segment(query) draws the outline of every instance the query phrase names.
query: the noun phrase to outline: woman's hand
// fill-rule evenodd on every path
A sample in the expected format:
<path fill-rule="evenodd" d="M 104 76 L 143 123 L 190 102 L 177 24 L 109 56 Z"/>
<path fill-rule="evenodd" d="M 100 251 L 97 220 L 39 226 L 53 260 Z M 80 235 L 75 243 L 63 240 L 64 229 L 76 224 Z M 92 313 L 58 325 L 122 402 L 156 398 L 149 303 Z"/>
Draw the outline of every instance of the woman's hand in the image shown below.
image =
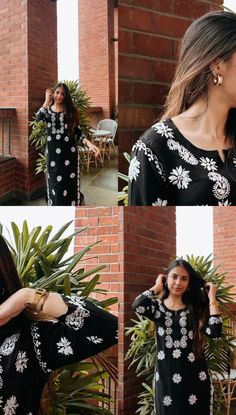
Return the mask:
<path fill-rule="evenodd" d="M 161 292 L 164 288 L 164 284 L 166 283 L 166 276 L 163 274 L 159 274 L 156 279 L 155 285 L 150 289 L 153 290 L 155 294 L 157 294 Z"/>
<path fill-rule="evenodd" d="M 95 145 L 89 140 L 85 138 L 84 140 L 84 144 L 89 148 L 89 150 L 94 152 L 96 157 L 98 157 L 100 155 L 100 151 L 98 147 Z"/>
<path fill-rule="evenodd" d="M 215 300 L 216 297 L 217 287 L 214 283 L 210 282 L 209 281 L 206 285 L 206 286 L 208 289 L 207 293 L 208 295 L 209 300 Z"/>
<path fill-rule="evenodd" d="M 4 325 L 5 324 L 10 320 L 20 314 L 25 308 L 27 303 L 31 303 L 33 301 L 34 295 L 35 290 L 28 288 L 22 288 L 12 295 L 4 302 L 0 305 L 0 326 Z"/>
<path fill-rule="evenodd" d="M 52 88 L 48 88 L 45 93 L 45 101 L 43 105 L 44 106 L 48 107 L 52 102 L 53 90 Z"/>

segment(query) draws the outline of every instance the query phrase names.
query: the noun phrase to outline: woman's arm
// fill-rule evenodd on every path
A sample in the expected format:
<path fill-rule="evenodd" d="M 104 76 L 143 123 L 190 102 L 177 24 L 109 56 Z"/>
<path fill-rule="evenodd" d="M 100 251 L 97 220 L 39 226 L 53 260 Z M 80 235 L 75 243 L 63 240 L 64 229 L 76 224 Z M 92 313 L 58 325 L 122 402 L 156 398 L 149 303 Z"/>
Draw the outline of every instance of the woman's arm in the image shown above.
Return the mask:
<path fill-rule="evenodd" d="M 208 292 L 209 304 L 209 312 L 210 316 L 207 323 L 205 327 L 205 333 L 208 337 L 215 338 L 220 338 L 222 335 L 222 321 L 220 316 L 220 312 L 216 299 L 217 286 L 212 283 L 208 283 L 207 286 L 209 288 Z"/>
<path fill-rule="evenodd" d="M 51 103 L 52 103 L 52 100 L 53 90 L 50 88 L 46 90 L 45 95 L 45 100 L 42 106 L 36 114 L 36 118 L 35 116 L 36 121 L 46 121 L 47 117 L 47 110 Z"/>
<path fill-rule="evenodd" d="M 139 314 L 148 318 L 153 321 L 157 319 L 157 314 L 156 314 L 159 310 L 158 302 L 155 298 L 155 296 L 163 290 L 163 286 L 165 281 L 165 277 L 163 274 L 159 274 L 157 278 L 154 286 L 149 289 L 150 290 L 145 291 L 135 299 L 133 304 L 132 307 L 135 312 Z"/>

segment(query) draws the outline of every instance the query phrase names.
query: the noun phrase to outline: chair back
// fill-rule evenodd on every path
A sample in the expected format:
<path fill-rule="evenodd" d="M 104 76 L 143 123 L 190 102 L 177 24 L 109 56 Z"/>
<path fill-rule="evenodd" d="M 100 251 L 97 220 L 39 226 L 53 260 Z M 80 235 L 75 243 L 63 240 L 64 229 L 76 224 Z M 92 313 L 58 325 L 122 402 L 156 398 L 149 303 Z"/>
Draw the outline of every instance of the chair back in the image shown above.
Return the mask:
<path fill-rule="evenodd" d="M 111 119 L 104 119 L 100 121 L 99 121 L 97 126 L 97 130 L 106 130 L 111 132 L 112 136 L 113 140 L 114 139 L 117 129 L 117 122 L 115 120 Z"/>

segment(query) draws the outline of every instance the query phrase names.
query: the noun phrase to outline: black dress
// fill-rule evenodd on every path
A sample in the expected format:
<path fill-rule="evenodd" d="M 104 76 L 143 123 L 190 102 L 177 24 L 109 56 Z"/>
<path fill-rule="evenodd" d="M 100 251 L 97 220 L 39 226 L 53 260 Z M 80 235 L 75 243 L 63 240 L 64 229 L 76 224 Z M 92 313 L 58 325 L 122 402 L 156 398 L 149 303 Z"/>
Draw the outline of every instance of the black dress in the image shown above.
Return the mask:
<path fill-rule="evenodd" d="M 0 414 L 9 415 L 37 415 L 42 391 L 50 373 L 54 370 L 68 364 L 74 363 L 99 353 L 117 342 L 117 318 L 111 314 L 96 306 L 91 302 L 78 296 L 62 297 L 69 307 L 68 312 L 55 322 L 34 322 L 21 316 L 0 327 Z"/>
<path fill-rule="evenodd" d="M 193 332 L 191 326 L 187 307 L 177 311 L 169 310 L 161 301 L 154 298 L 152 292 L 148 290 L 137 297 L 133 305 L 134 310 L 139 314 L 146 317 L 155 322 L 157 342 L 157 358 L 155 376 L 155 407 L 157 415 L 213 415 L 213 389 L 206 362 L 204 357 L 198 358 L 194 354 L 192 346 L 193 340 Z M 222 323 L 219 316 L 210 316 L 208 323 L 205 328 L 205 334 L 213 338 L 217 338 L 221 336 Z"/>
<path fill-rule="evenodd" d="M 196 205 L 217 205 L 221 206 L 226 205 L 236 205 L 236 154 L 234 150 L 224 150 L 225 156 L 225 162 L 221 161 L 218 151 L 208 151 L 200 149 L 195 146 L 182 135 L 171 119 L 154 124 L 136 143 L 133 147 L 132 152 L 132 157 L 129 170 L 129 205 L 143 205 L 162 206 L 169 205 L 176 206 L 187 205 L 191 206 Z"/>
<path fill-rule="evenodd" d="M 67 115 L 62 112 L 54 112 L 51 107 L 48 109 L 41 107 L 36 115 L 36 121 L 47 121 L 47 146 L 46 150 L 47 158 L 47 203 L 49 206 L 56 205 L 58 206 L 69 205 L 75 206 L 80 204 L 80 173 L 78 159 L 78 153 L 76 143 L 76 138 L 78 139 L 77 143 L 82 144 L 84 138 L 79 127 L 74 132 L 73 137 L 69 136 L 67 120 Z"/>

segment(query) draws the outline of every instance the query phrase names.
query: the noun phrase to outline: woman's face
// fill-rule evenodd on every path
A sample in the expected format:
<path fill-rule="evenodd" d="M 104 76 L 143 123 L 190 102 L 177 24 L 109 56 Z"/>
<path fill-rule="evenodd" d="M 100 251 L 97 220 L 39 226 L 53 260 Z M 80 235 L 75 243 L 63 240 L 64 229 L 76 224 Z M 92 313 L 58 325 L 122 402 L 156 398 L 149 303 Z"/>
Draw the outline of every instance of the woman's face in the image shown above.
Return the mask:
<path fill-rule="evenodd" d="M 173 296 L 177 296 L 181 297 L 186 291 L 188 289 L 189 283 L 190 278 L 188 273 L 184 267 L 180 266 L 177 266 L 171 270 L 168 274 L 167 279 L 167 284 L 169 291 Z"/>
<path fill-rule="evenodd" d="M 63 87 L 60 87 L 56 88 L 53 94 L 54 103 L 55 101 L 58 104 L 62 104 L 64 101 L 65 96 L 65 92 Z"/>

